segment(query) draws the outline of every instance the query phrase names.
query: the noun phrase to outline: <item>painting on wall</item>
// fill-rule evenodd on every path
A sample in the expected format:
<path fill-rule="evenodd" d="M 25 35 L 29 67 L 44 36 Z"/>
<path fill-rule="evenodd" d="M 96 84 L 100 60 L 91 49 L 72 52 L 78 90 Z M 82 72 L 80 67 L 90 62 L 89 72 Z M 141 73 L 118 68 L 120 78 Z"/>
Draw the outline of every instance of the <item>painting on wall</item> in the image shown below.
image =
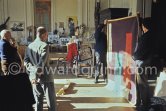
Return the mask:
<path fill-rule="evenodd" d="M 59 28 L 64 28 L 64 22 L 59 22 Z"/>
<path fill-rule="evenodd" d="M 74 22 L 74 24 L 75 28 L 78 24 L 78 21 L 77 16 L 67 16 L 67 24 L 69 24 L 69 20 L 68 22 L 69 18 L 72 18 Z"/>
<path fill-rule="evenodd" d="M 25 23 L 22 21 L 13 21 L 9 22 L 9 28 L 13 31 L 24 31 L 25 26 L 24 28 Z"/>

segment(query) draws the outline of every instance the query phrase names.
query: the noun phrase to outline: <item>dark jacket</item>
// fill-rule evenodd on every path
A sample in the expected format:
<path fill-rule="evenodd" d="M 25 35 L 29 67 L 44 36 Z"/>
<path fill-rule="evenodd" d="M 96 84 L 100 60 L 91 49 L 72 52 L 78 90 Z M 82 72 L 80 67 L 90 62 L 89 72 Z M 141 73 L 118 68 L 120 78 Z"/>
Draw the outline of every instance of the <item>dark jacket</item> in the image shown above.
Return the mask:
<path fill-rule="evenodd" d="M 138 42 L 135 50 L 134 53 L 133 58 L 134 56 L 134 60 L 137 60 L 137 65 L 140 67 L 152 66 L 153 56 L 154 55 L 153 52 L 153 39 L 152 35 L 150 31 L 149 31 L 145 33 L 138 39 Z"/>
<path fill-rule="evenodd" d="M 70 22 L 69 25 L 70 32 L 70 36 L 74 36 L 75 34 L 75 30 L 74 23 Z"/>
<path fill-rule="evenodd" d="M 103 26 L 99 27 L 98 27 L 95 33 L 95 38 L 96 42 L 95 47 L 95 51 L 99 53 L 100 54 L 108 52 L 107 51 L 107 37 L 105 33 L 103 31 L 102 33 Z"/>
<path fill-rule="evenodd" d="M 153 50 L 153 46 L 152 48 L 153 44 L 153 40 L 151 32 L 148 31 L 148 32 L 142 35 L 138 40 L 138 41 L 134 54 L 134 59 L 137 60 L 142 60 L 143 61 L 148 59 L 152 56 Z"/>
<path fill-rule="evenodd" d="M 35 102 L 34 95 L 33 96 L 32 86 L 28 76 L 28 74 L 24 73 L 19 73 L 21 74 L 5 76 L 0 76 L 0 89 L 1 87 L 0 96 L 0 111 L 32 111 L 34 110 L 30 110 Z"/>
<path fill-rule="evenodd" d="M 8 67 L 9 67 L 11 63 L 19 63 L 17 64 L 21 65 L 21 60 L 17 52 L 17 48 L 16 48 L 12 46 L 11 46 L 9 42 L 5 40 L 0 40 L 0 57 L 2 70 L 3 72 L 6 71 L 4 72 L 8 71 Z"/>

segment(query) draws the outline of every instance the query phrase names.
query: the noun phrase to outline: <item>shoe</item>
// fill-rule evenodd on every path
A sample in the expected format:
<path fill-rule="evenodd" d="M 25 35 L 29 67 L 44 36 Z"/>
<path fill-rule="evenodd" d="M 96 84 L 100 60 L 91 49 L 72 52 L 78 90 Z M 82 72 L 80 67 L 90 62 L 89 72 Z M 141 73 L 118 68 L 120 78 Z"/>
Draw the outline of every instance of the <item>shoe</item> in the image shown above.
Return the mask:
<path fill-rule="evenodd" d="M 142 106 L 137 106 L 136 109 L 136 111 L 150 111 L 148 107 Z"/>
<path fill-rule="evenodd" d="M 95 84 L 100 82 L 97 81 L 94 82 Z"/>

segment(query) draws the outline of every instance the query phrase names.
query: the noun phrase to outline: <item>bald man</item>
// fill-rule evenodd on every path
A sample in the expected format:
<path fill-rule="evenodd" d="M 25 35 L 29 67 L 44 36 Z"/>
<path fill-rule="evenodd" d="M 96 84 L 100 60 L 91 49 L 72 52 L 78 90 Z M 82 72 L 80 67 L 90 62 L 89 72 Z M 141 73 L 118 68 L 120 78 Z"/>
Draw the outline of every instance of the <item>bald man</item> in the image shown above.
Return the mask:
<path fill-rule="evenodd" d="M 26 51 L 25 57 L 24 60 L 24 65 L 25 65 L 27 70 L 29 71 L 31 83 L 33 84 L 34 95 L 36 100 L 35 111 L 43 111 L 43 98 L 45 94 L 47 102 L 48 107 L 48 111 L 56 111 L 55 91 L 54 86 L 54 81 L 53 74 L 50 73 L 46 70 L 49 69 L 49 47 L 47 43 L 46 42 L 48 38 L 48 34 L 45 28 L 43 27 L 38 27 L 37 30 L 37 36 L 35 40 L 30 44 L 29 45 Z"/>

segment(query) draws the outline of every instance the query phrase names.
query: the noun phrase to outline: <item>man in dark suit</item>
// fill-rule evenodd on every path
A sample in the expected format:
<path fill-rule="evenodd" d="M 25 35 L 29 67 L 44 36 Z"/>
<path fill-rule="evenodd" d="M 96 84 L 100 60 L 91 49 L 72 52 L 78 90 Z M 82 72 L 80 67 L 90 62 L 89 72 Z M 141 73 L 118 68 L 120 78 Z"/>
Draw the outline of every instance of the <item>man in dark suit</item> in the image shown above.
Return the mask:
<path fill-rule="evenodd" d="M 2 73 L 0 74 L 4 75 L 15 74 L 14 72 L 17 70 L 19 71 L 21 69 L 18 69 L 22 67 L 20 67 L 21 65 L 21 60 L 17 52 L 17 48 L 13 46 L 12 47 L 11 39 L 11 35 L 10 31 L 6 30 L 2 30 L 1 33 L 0 48 L 0 53 L 1 65 Z M 12 65 L 18 65 L 18 67 L 16 70 L 16 66 L 15 68 L 13 67 L 12 66 Z"/>
<path fill-rule="evenodd" d="M 149 69 L 147 68 L 151 66 L 151 59 L 153 55 L 153 39 L 151 31 L 151 18 L 146 18 L 142 20 L 142 25 L 143 35 L 140 37 L 139 37 L 137 46 L 136 47 L 134 54 L 134 58 L 137 64 L 138 68 L 138 73 L 136 77 L 136 81 L 137 95 L 137 104 L 136 104 L 138 108 L 141 108 L 141 111 L 147 111 L 148 107 L 150 104 L 149 88 L 148 81 Z"/>
<path fill-rule="evenodd" d="M 31 83 L 30 82 L 27 74 L 23 73 L 21 73 L 21 60 L 17 52 L 17 49 L 11 41 L 11 34 L 9 30 L 2 30 L 0 34 L 1 35 L 0 46 L 0 55 L 2 71 L 0 74 L 0 89 L 1 87 L 0 96 L 1 100 L 0 101 L 0 110 L 5 111 L 33 111 L 32 106 L 35 102 L 34 97 L 32 91 Z"/>

